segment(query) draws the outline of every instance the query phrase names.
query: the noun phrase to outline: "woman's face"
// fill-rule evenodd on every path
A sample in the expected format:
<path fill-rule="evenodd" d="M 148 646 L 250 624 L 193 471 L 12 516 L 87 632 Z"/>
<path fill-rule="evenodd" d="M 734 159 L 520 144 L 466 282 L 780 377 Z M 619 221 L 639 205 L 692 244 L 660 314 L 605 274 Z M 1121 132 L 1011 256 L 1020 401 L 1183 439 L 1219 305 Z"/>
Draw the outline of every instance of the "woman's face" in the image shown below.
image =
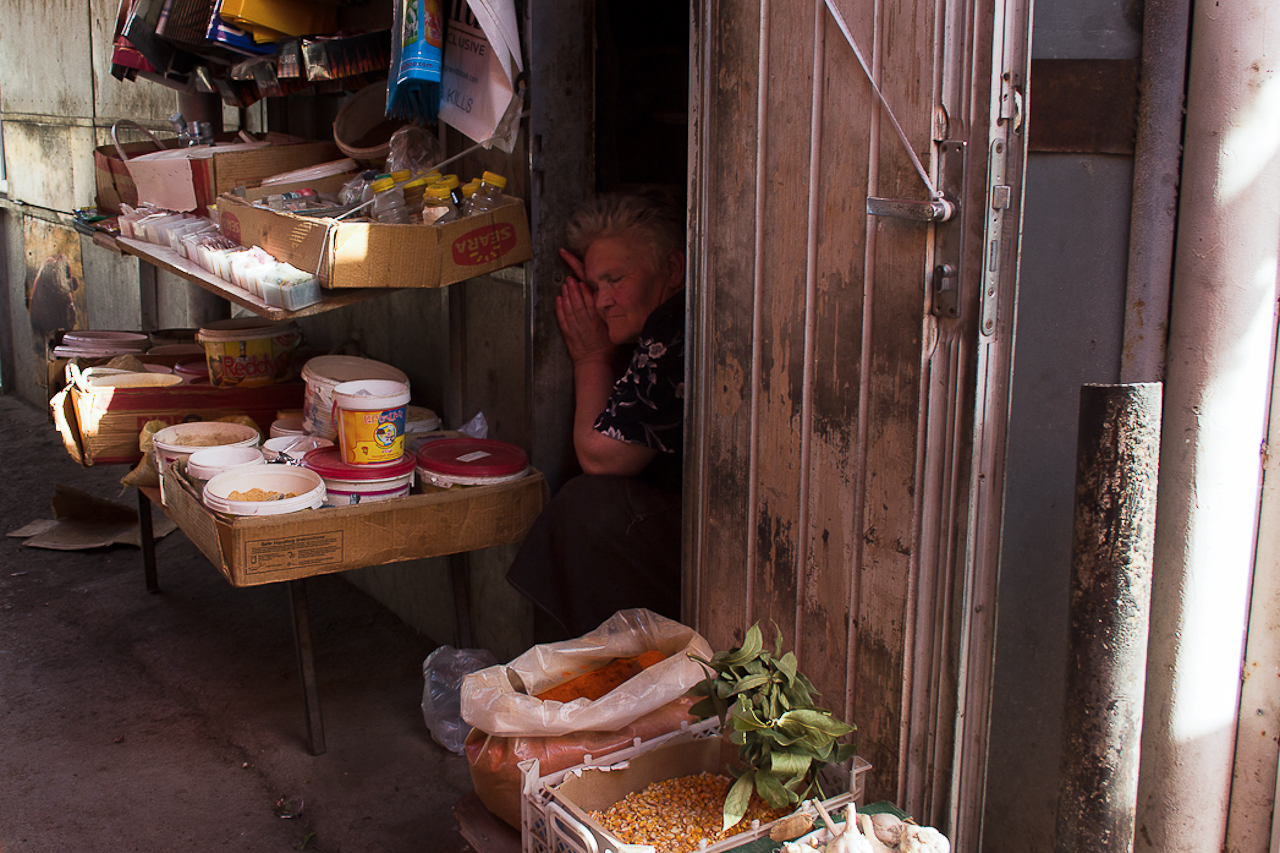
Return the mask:
<path fill-rule="evenodd" d="M 624 236 L 598 238 L 587 249 L 584 260 L 586 283 L 595 296 L 597 310 L 608 326 L 610 340 L 616 345 L 636 342 L 650 314 L 683 287 L 684 272 L 682 252 L 672 252 L 658 270 L 654 269 L 651 251 L 642 243 Z"/>

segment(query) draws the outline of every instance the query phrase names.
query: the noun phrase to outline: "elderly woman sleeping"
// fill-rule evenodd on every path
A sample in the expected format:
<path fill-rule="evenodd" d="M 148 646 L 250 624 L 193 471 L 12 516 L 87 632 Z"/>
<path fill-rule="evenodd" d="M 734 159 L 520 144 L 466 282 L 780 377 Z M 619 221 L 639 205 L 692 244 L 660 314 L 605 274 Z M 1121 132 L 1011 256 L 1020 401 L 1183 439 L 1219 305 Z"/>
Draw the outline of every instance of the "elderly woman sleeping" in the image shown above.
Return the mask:
<path fill-rule="evenodd" d="M 591 631 L 620 608 L 644 607 L 675 619 L 680 615 L 680 486 L 683 440 L 685 319 L 685 234 L 682 209 L 658 193 L 601 195 L 588 200 L 571 218 L 561 255 L 571 271 L 556 301 L 557 319 L 574 368 L 573 446 L 583 474 L 565 484 L 532 528 L 506 577 L 554 621 L 555 632 L 571 637 Z M 621 373 L 615 368 L 621 348 L 630 348 L 630 361 Z"/>

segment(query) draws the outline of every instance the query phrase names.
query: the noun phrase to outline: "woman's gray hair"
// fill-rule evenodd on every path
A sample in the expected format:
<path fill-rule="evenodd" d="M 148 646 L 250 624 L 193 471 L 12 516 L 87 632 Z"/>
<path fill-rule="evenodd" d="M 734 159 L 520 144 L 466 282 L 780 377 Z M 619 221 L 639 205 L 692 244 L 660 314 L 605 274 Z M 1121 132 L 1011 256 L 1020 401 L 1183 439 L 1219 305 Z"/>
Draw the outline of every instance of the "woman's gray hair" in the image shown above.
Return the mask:
<path fill-rule="evenodd" d="M 600 194 L 586 200 L 571 217 L 566 228 L 568 248 L 580 258 L 584 258 L 588 247 L 598 239 L 628 235 L 637 237 L 645 244 L 656 271 L 673 249 L 684 252 L 686 243 L 684 209 L 671 194 L 657 188 L 632 192 Z"/>

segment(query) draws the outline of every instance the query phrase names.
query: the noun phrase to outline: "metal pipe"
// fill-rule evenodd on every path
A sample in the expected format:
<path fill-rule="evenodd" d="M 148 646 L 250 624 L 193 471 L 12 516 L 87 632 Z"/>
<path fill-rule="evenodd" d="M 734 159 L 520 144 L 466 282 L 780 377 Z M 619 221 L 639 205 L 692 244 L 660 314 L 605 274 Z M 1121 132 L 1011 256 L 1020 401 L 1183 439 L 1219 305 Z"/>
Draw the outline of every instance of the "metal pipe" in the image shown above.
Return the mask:
<path fill-rule="evenodd" d="M 1136 836 L 1136 850 L 1218 853 L 1225 845 L 1236 735 L 1242 659 L 1248 614 L 1271 371 L 1274 359 L 1280 218 L 1280 27 L 1266 25 L 1275 18 L 1274 0 L 1243 0 L 1233 3 L 1197 3 L 1193 12 L 1185 140 L 1168 349 L 1162 450 Z"/>
<path fill-rule="evenodd" d="M 1131 746 L 1141 731 L 1160 439 L 1161 386 L 1157 383 L 1083 386 L 1080 393 L 1072 554 L 1070 638 L 1063 745 L 1055 838 L 1058 852 L 1127 853 L 1132 850 L 1139 759 Z"/>
<path fill-rule="evenodd" d="M 1140 77 L 1140 95 L 1134 164 L 1123 342 L 1119 377 L 1123 383 L 1163 381 L 1174 251 L 1189 27 L 1191 0 L 1146 0 L 1143 10 L 1143 32 Z"/>

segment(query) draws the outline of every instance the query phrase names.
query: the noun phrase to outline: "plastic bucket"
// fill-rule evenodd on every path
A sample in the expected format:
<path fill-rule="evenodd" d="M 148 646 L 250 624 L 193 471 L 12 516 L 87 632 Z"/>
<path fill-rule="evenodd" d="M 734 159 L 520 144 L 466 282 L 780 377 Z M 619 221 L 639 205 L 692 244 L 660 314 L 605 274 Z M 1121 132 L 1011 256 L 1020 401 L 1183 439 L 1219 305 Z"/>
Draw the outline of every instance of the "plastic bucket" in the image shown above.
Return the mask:
<path fill-rule="evenodd" d="M 410 435 L 417 435 L 437 431 L 440 426 L 440 419 L 433 410 L 423 407 L 408 405 L 406 409 L 406 415 L 405 432 Z"/>
<path fill-rule="evenodd" d="M 210 383 L 219 388 L 264 386 L 287 380 L 293 376 L 292 354 L 301 340 L 301 329 L 293 322 L 276 323 L 254 318 L 242 318 L 208 324 L 199 330 L 197 338 L 204 348 Z"/>
<path fill-rule="evenodd" d="M 225 471 L 242 469 L 265 464 L 266 460 L 260 448 L 249 446 L 232 445 L 206 448 L 193 452 L 187 459 L 187 473 L 198 480 L 208 480 Z"/>
<path fill-rule="evenodd" d="M 157 472 L 162 475 L 168 466 L 178 459 L 185 459 L 198 450 L 211 447 L 232 446 L 256 447 L 261 439 L 257 430 L 250 426 L 234 423 L 212 421 L 177 424 L 159 430 L 152 436 Z"/>
<path fill-rule="evenodd" d="M 527 475 L 529 468 L 528 457 L 524 450 L 516 445 L 496 440 L 461 437 L 440 439 L 423 445 L 416 453 L 418 472 L 423 487 L 450 488 L 454 486 L 492 485 L 517 480 Z"/>
<path fill-rule="evenodd" d="M 415 457 L 409 455 L 384 463 L 353 465 L 343 462 L 339 447 L 327 447 L 308 452 L 303 461 L 304 466 L 322 476 L 326 489 L 326 506 L 341 506 L 380 501 L 409 495 L 412 489 L 416 465 Z"/>
<path fill-rule="evenodd" d="M 316 436 L 304 435 L 277 436 L 267 440 L 263 445 L 263 453 L 268 461 L 300 461 L 307 452 L 315 449 L 333 446 L 333 441 Z M 283 453 L 285 458 L 280 459 Z"/>
<path fill-rule="evenodd" d="M 206 482 L 202 499 L 206 506 L 216 511 L 240 516 L 278 515 L 309 509 L 316 509 L 323 505 L 325 497 L 324 481 L 313 472 L 297 466 L 279 465 L 263 465 L 252 469 L 225 471 Z M 245 499 L 251 495 L 261 495 L 261 500 Z M 268 497 L 273 494 L 293 497 Z"/>
<path fill-rule="evenodd" d="M 274 438 L 288 436 L 300 436 L 306 434 L 303 424 L 303 419 L 301 415 L 278 418 L 271 424 L 270 431 L 270 437 Z"/>
<path fill-rule="evenodd" d="M 409 387 L 406 382 L 373 379 L 339 383 L 332 391 L 335 422 L 343 461 L 349 464 L 365 464 L 389 462 L 400 459 L 404 455 L 405 437 L 405 416 L 410 397 Z"/>
<path fill-rule="evenodd" d="M 336 355 L 324 355 L 309 359 L 303 366 L 301 374 L 306 384 L 303 413 L 303 425 L 306 432 L 332 440 L 337 439 L 337 429 L 334 419 L 332 393 L 336 386 L 344 382 L 367 379 L 378 379 L 408 383 L 408 377 L 404 372 L 388 364 L 371 359 L 354 356 Z"/>

